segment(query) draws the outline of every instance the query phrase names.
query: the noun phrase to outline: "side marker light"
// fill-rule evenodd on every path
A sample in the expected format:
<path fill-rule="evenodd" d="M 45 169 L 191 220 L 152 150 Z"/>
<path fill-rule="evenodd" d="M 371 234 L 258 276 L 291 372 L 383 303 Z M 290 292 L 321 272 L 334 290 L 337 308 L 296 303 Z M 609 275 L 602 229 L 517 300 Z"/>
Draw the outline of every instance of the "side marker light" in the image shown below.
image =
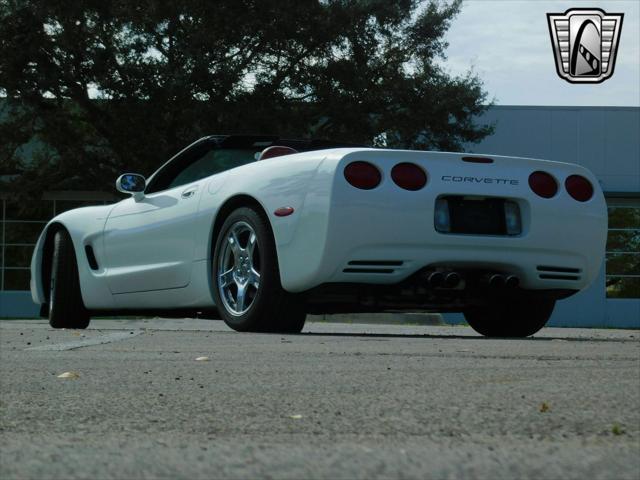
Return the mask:
<path fill-rule="evenodd" d="M 278 216 L 279 217 L 283 217 L 288 216 L 294 213 L 294 208 L 289 206 L 285 207 L 281 207 L 277 209 L 274 211 L 274 215 Z"/>

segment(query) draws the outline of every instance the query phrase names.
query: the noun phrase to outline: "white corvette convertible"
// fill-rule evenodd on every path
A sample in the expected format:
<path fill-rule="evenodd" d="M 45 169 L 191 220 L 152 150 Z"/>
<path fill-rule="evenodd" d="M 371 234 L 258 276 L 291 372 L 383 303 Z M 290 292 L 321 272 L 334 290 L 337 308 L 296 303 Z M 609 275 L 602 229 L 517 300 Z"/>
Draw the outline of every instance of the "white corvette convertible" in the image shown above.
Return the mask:
<path fill-rule="evenodd" d="M 221 318 L 237 331 L 301 332 L 307 313 L 407 311 L 462 312 L 473 329 L 487 336 L 531 336 L 546 324 L 556 302 L 586 288 L 598 274 L 604 255 L 607 215 L 604 197 L 593 174 L 578 165 L 511 157 L 365 148 L 337 148 L 317 142 L 287 141 L 273 137 L 209 136 L 194 142 L 158 169 L 148 180 L 137 174 L 125 173 L 116 182 L 117 189 L 131 197 L 111 205 L 81 208 L 62 213 L 49 222 L 38 240 L 31 263 L 31 295 L 53 327 L 86 328 L 92 315 L 135 313 Z"/>

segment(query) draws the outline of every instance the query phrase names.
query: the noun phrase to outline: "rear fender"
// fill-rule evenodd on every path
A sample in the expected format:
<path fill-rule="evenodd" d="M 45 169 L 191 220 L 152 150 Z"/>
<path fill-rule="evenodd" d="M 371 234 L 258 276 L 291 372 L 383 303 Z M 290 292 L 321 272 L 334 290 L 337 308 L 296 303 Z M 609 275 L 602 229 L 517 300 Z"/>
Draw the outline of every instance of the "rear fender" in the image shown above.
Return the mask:
<path fill-rule="evenodd" d="M 228 210 L 225 206 L 239 198 L 250 199 L 260 205 L 270 224 L 275 240 L 282 286 L 287 290 L 294 291 L 313 264 L 324 246 L 328 221 L 328 209 L 334 169 L 327 157 L 332 152 L 324 151 L 315 151 L 260 161 L 217 175 L 211 179 L 207 186 L 207 192 L 201 200 L 199 214 L 215 220 L 207 226 L 209 243 L 196 246 L 196 259 L 210 258 L 217 233 L 214 229 L 224 221 L 223 217 Z M 286 216 L 278 216 L 273 212 L 282 207 L 293 207 L 293 214 Z"/>

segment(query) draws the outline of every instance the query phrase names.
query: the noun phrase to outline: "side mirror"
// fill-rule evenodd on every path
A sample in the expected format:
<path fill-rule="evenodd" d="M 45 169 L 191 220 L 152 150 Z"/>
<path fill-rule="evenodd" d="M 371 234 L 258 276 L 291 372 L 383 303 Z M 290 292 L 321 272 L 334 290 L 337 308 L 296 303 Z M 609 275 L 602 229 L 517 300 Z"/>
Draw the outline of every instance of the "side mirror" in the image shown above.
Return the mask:
<path fill-rule="evenodd" d="M 131 173 L 127 173 L 120 176 L 116 181 L 116 187 L 117 191 L 130 194 L 137 200 L 141 199 L 144 195 L 144 191 L 146 187 L 146 181 L 145 177 L 139 174 Z"/>

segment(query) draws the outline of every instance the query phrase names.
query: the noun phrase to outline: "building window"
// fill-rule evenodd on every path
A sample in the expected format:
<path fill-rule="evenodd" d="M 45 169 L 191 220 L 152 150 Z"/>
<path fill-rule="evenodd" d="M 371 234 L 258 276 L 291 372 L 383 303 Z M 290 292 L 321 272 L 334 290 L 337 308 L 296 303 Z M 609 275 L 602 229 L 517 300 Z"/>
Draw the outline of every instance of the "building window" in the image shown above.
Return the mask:
<path fill-rule="evenodd" d="M 606 292 L 608 298 L 640 298 L 640 199 L 613 199 L 608 199 L 609 226 L 606 257 Z"/>

